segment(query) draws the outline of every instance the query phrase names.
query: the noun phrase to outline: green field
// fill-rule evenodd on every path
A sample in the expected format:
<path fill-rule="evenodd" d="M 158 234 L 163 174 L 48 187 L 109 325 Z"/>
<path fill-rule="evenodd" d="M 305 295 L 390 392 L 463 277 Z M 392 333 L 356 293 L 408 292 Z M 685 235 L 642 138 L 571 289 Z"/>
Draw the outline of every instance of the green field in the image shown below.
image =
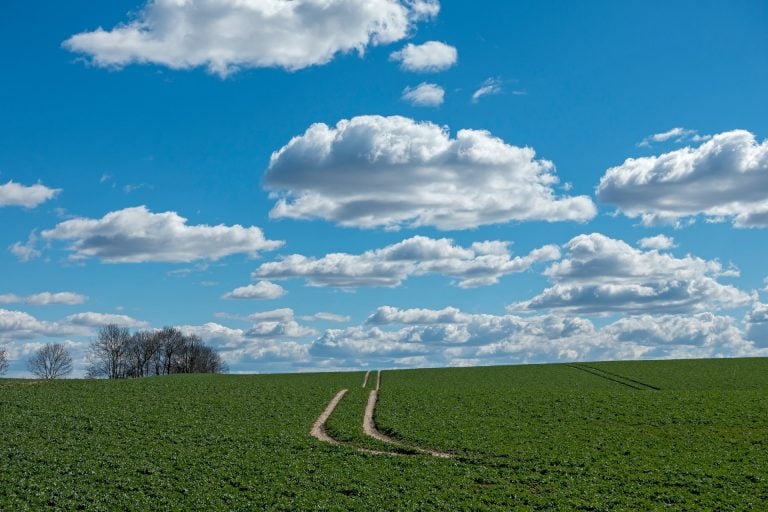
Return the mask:
<path fill-rule="evenodd" d="M 390 446 L 362 435 L 362 415 L 371 385 L 361 388 L 364 372 L 250 376 L 176 376 L 119 381 L 72 380 L 32 384 L 18 380 L 0 380 L 0 510 L 350 510 L 512 510 L 768 510 L 768 359 L 593 363 L 579 369 L 564 364 L 383 372 L 376 419 L 380 430 L 409 444 L 452 452 L 455 457 L 442 459 L 401 450 L 399 455 L 372 455 L 355 450 L 354 445 L 391 451 Z M 328 434 L 353 446 L 323 444 L 308 435 L 313 422 L 341 388 L 350 389 L 326 425 Z"/>

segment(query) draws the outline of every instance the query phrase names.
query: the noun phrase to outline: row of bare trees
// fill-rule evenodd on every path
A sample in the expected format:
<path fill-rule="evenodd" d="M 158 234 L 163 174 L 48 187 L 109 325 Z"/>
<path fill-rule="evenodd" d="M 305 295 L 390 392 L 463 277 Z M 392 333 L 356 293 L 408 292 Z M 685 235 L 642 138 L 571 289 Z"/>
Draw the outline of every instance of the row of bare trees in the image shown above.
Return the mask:
<path fill-rule="evenodd" d="M 226 365 L 214 349 L 205 345 L 199 337 L 186 335 L 176 328 L 168 327 L 158 331 L 139 331 L 132 333 L 127 329 L 114 325 L 107 325 L 101 329 L 89 348 L 87 376 L 91 378 L 106 378 L 115 379 L 186 373 L 223 373 L 227 371 Z M 73 369 L 73 358 L 62 343 L 45 344 L 34 352 L 26 364 L 30 372 L 42 379 L 55 379 L 69 375 Z M 4 374 L 8 368 L 7 350 L 0 346 L 0 375 Z"/>
<path fill-rule="evenodd" d="M 179 330 L 170 326 L 158 331 L 138 331 L 132 334 L 128 329 L 113 325 L 107 325 L 100 330 L 95 341 L 91 344 L 88 356 L 87 377 L 104 377 L 112 379 L 136 378 L 154 375 L 164 375 L 184 373 L 222 373 L 227 371 L 227 367 L 217 352 L 212 348 L 205 345 L 199 337 L 192 335 L 185 335 Z"/>

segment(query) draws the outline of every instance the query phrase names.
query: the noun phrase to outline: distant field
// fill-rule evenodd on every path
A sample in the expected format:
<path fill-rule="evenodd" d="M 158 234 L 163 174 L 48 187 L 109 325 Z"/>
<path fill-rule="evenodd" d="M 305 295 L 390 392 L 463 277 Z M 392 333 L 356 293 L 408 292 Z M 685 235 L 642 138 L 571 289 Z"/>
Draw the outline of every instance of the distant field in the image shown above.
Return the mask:
<path fill-rule="evenodd" d="M 363 389 L 363 372 L 251 376 L 176 376 L 126 381 L 66 381 L 35 383 L 0 379 L 0 510 L 241 510 L 264 509 L 291 510 L 429 510 L 526 509 L 602 510 L 768 510 L 768 359 L 724 360 L 595 363 L 570 365 L 542 365 L 383 372 L 375 417 L 378 429 L 409 446 L 434 448 L 454 454 L 448 460 L 418 453 L 364 436 L 360 425 L 370 392 L 375 386 L 375 372 Z M 340 389 L 349 389 L 327 422 L 326 433 L 346 445 L 331 445 L 309 437 L 310 428 L 331 399 Z M 399 452 L 395 455 L 371 455 L 355 448 Z"/>

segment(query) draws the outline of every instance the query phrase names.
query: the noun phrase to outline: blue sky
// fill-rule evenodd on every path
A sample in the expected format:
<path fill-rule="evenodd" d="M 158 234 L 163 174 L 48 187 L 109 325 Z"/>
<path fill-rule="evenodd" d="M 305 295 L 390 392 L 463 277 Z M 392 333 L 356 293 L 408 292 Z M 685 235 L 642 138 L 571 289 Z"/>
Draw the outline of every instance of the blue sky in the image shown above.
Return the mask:
<path fill-rule="evenodd" d="M 246 8 L 228 0 L 72 2 L 39 4 L 12 0 L 0 6 L 0 49 L 4 70 L 0 85 L 0 273 L 0 343 L 10 352 L 10 375 L 24 376 L 27 355 L 45 341 L 67 342 L 82 370 L 88 340 L 102 323 L 112 320 L 133 328 L 178 325 L 219 348 L 235 372 L 510 363 L 593 359 L 765 355 L 768 344 L 768 307 L 764 306 L 768 216 L 768 38 L 768 6 L 763 2 L 492 2 L 481 8 L 471 2 L 314 0 L 255 2 Z M 440 92 L 415 105 L 403 95 L 422 84 Z M 385 248 L 412 238 L 405 260 Z M 264 281 L 249 300 L 232 291 Z M 330 253 L 347 253 L 342 265 L 325 257 Z M 281 217 L 273 213 L 281 198 L 287 206 Z M 325 123 L 322 133 L 306 131 L 315 123 Z"/>

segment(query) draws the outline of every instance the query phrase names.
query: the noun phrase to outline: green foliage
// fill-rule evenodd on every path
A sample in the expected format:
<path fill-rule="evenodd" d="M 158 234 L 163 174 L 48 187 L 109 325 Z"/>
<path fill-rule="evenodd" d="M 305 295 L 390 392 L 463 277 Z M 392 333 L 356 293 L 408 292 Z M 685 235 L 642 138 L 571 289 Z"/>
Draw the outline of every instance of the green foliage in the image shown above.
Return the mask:
<path fill-rule="evenodd" d="M 340 388 L 350 389 L 327 425 L 329 432 L 340 439 L 373 448 L 388 448 L 363 436 L 360 423 L 370 387 L 362 389 L 362 372 L 258 376 L 184 375 L 124 381 L 61 381 L 32 384 L 10 379 L 0 380 L 0 510 L 483 510 L 759 510 L 768 504 L 768 359 L 740 360 L 596 363 L 588 366 L 661 388 L 638 390 L 565 365 L 546 365 L 383 372 L 376 420 L 381 430 L 410 444 L 452 451 L 457 457 L 446 460 L 423 455 L 376 456 L 318 442 L 308 435 L 313 422 Z"/>

